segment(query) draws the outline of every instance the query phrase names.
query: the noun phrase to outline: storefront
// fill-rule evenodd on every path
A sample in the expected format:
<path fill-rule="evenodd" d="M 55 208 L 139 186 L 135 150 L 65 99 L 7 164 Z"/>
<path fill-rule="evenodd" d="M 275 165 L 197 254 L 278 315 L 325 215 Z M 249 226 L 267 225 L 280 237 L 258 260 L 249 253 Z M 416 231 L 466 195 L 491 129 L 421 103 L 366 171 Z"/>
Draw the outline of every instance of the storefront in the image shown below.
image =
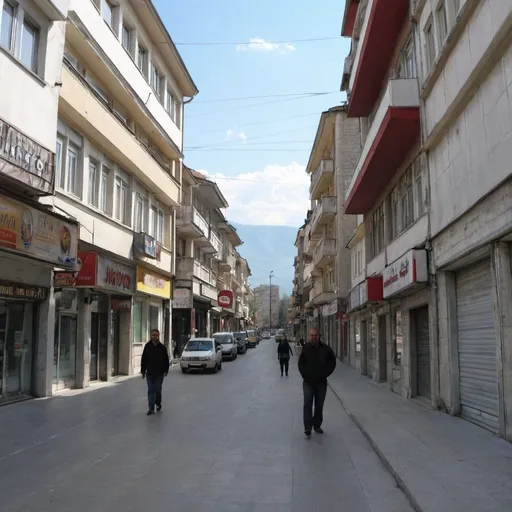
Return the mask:
<path fill-rule="evenodd" d="M 174 347 L 174 353 L 179 356 L 188 340 L 190 339 L 192 330 L 191 315 L 193 300 L 192 291 L 188 288 L 174 288 L 172 302 L 172 344 Z"/>
<path fill-rule="evenodd" d="M 339 355 L 338 340 L 339 340 L 337 320 L 336 319 L 336 315 L 338 307 L 337 300 L 323 306 L 322 305 L 321 314 L 322 329 L 321 329 L 323 341 L 329 345 L 333 350 L 338 358 Z"/>
<path fill-rule="evenodd" d="M 140 370 L 140 361 L 144 344 L 150 339 L 150 334 L 153 329 L 157 329 L 160 333 L 161 341 L 164 341 L 166 324 L 165 320 L 166 308 L 169 308 L 169 303 L 171 296 L 171 278 L 139 265 L 137 268 L 137 293 L 134 298 L 133 309 L 133 336 L 132 369 L 134 374 Z"/>
<path fill-rule="evenodd" d="M 222 290 L 218 292 L 217 301 L 218 306 L 221 310 L 221 321 L 220 330 L 228 332 L 236 332 L 237 330 L 234 306 L 234 293 L 230 290 Z"/>
<path fill-rule="evenodd" d="M 426 250 L 412 250 L 385 268 L 383 275 L 383 298 L 389 302 L 389 316 L 391 348 L 391 359 L 389 381 L 392 389 L 406 397 L 418 397 L 430 402 L 432 394 L 431 378 L 432 370 L 430 323 L 430 294 L 426 286 L 428 282 L 428 255 Z"/>

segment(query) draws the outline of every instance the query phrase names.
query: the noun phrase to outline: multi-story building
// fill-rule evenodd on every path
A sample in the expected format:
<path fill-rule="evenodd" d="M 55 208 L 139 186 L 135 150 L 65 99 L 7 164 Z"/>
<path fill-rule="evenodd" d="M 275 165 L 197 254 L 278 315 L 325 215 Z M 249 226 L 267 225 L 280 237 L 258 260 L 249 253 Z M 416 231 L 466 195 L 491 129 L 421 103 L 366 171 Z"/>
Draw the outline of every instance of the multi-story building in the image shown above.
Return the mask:
<path fill-rule="evenodd" d="M 279 286 L 275 285 L 264 285 L 260 285 L 252 290 L 253 291 L 257 308 L 257 325 L 260 327 L 269 327 L 276 328 L 277 326 L 279 315 L 280 295 Z"/>
<path fill-rule="evenodd" d="M 78 225 L 76 221 L 39 203 L 38 198 L 53 195 L 55 183 L 57 116 L 68 0 L 41 0 L 37 2 L 29 0 L 1 0 L 0 6 L 0 245 L 2 263 L 0 271 L 0 401 L 9 400 L 28 395 L 44 396 L 51 393 L 54 348 L 55 312 L 53 307 L 52 270 L 54 266 L 72 271 L 76 264 L 78 240 Z"/>
<path fill-rule="evenodd" d="M 175 251 L 175 212 L 179 205 L 183 143 L 183 107 L 185 99 L 196 95 L 197 89 L 151 1 L 70 0 L 59 105 L 59 118 L 56 133 L 56 193 L 49 203 L 52 209 L 80 222 L 79 256 L 80 268 L 77 275 L 55 274 L 55 301 L 56 305 L 54 371 L 48 382 L 49 390 L 69 386 L 84 387 L 92 380 L 108 380 L 112 375 L 138 373 L 143 345 L 149 338 L 151 329 L 159 329 L 166 345 L 170 340 L 170 300 Z"/>

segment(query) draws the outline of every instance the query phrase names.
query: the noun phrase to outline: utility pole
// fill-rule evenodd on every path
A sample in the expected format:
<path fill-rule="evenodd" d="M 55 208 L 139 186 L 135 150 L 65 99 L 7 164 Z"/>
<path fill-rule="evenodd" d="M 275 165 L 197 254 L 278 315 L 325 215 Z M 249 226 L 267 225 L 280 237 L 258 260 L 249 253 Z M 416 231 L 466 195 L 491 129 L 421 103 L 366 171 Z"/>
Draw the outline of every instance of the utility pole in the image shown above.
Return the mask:
<path fill-rule="evenodd" d="M 270 284 L 269 291 L 269 329 L 271 332 L 272 324 L 272 278 L 274 274 L 274 271 L 271 271 L 269 277 Z"/>

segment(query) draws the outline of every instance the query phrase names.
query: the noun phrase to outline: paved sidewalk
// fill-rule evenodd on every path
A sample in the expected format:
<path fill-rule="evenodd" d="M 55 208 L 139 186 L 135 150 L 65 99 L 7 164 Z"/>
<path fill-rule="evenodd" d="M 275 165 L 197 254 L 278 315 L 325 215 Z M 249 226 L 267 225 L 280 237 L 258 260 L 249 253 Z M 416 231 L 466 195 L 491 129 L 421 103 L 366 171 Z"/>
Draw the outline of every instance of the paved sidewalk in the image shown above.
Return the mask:
<path fill-rule="evenodd" d="M 343 364 L 338 362 L 338 366 L 330 381 L 331 388 L 341 401 L 345 409 L 369 441 L 418 511 L 427 512 L 483 512 L 512 510 L 512 445 L 481 428 L 457 417 L 430 410 L 391 392 L 386 385 L 376 383 Z"/>

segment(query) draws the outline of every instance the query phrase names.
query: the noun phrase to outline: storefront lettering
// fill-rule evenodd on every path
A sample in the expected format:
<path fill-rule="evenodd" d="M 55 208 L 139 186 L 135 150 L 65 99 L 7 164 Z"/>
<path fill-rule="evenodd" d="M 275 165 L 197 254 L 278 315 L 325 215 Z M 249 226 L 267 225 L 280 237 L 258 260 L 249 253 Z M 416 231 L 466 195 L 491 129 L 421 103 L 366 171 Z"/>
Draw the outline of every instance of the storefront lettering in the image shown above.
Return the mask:
<path fill-rule="evenodd" d="M 156 289 L 165 289 L 166 283 L 166 281 L 164 280 L 148 274 L 144 274 L 143 281 L 145 286 Z"/>
<path fill-rule="evenodd" d="M 39 215 L 38 220 L 38 228 L 45 231 L 50 232 L 54 232 L 55 230 L 55 226 L 54 219 L 51 217 L 47 215 Z"/>
<path fill-rule="evenodd" d="M 3 228 L 11 230 L 16 230 L 16 220 L 17 220 L 15 216 L 5 213 L 1 214 L 0 215 L 0 226 Z"/>
<path fill-rule="evenodd" d="M 410 265 L 409 258 L 406 258 L 405 261 L 401 261 L 400 268 L 397 272 L 397 269 L 393 267 L 391 270 L 391 275 L 384 282 L 384 289 L 392 284 L 397 282 L 401 279 L 404 279 L 409 273 L 409 269 Z"/>
<path fill-rule="evenodd" d="M 33 300 L 44 300 L 46 296 L 46 289 L 41 287 L 20 285 L 6 282 L 2 282 L 0 285 L 0 296 Z"/>
<path fill-rule="evenodd" d="M 106 272 L 106 276 L 105 280 L 107 285 L 113 286 L 117 288 L 121 288 L 125 290 L 131 290 L 131 276 L 128 274 L 111 267 L 107 266 Z"/>

